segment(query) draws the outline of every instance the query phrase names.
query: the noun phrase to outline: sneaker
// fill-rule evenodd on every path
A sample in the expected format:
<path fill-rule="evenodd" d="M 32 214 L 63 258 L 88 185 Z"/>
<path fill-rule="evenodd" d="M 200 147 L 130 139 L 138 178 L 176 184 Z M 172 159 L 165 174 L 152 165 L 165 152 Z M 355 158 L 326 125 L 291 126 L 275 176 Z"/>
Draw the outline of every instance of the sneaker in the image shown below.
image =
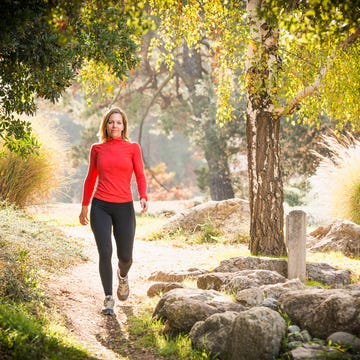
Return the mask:
<path fill-rule="evenodd" d="M 114 309 L 113 311 L 115 300 L 114 302 L 113 296 L 109 295 L 105 297 L 104 303 L 104 307 L 102 310 L 102 314 L 107 315 L 114 315 Z"/>
<path fill-rule="evenodd" d="M 129 295 L 129 289 L 128 276 L 124 277 L 121 277 L 120 275 L 120 271 L 118 268 L 118 284 L 117 295 L 119 300 L 123 301 L 127 299 Z"/>

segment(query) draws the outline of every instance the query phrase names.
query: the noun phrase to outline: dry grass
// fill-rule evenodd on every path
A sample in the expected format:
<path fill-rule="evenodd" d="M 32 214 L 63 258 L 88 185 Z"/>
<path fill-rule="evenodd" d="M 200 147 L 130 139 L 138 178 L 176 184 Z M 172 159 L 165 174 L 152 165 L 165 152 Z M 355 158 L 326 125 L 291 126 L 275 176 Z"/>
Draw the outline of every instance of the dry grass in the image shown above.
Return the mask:
<path fill-rule="evenodd" d="M 41 147 L 38 152 L 31 155 L 24 159 L 20 155 L 4 150 L 5 156 L 0 158 L 0 198 L 18 206 L 23 207 L 28 204 L 33 204 L 42 203 L 50 198 L 53 192 L 63 184 L 65 179 L 64 174 L 65 148 L 64 142 L 59 132 L 56 128 L 49 125 L 49 121 L 44 121 L 44 119 L 31 119 L 34 133 L 41 144 Z"/>
<path fill-rule="evenodd" d="M 310 180 L 313 190 L 309 197 L 310 201 L 309 204 L 312 209 L 316 209 L 316 215 L 320 217 L 324 220 L 333 220 L 341 218 L 360 223 L 360 141 L 355 140 L 347 135 L 340 138 L 324 136 L 324 146 L 331 154 L 331 158 L 327 158 L 323 157 L 315 175 Z"/>

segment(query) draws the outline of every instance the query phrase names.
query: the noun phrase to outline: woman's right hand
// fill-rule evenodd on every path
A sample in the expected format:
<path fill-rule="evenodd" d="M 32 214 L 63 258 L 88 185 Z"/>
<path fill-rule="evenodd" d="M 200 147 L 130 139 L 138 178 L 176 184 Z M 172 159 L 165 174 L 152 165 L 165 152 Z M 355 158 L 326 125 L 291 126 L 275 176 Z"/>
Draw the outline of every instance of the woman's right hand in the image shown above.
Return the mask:
<path fill-rule="evenodd" d="M 88 214 L 88 206 L 82 206 L 81 212 L 79 216 L 79 220 L 82 225 L 87 225 L 89 223 Z"/>

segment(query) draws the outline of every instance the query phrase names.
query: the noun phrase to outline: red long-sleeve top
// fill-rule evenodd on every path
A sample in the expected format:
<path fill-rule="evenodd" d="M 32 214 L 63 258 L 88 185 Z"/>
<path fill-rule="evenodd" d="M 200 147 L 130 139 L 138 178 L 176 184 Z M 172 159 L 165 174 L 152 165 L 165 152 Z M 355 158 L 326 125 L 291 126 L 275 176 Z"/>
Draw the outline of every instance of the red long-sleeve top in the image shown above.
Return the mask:
<path fill-rule="evenodd" d="M 92 196 L 104 201 L 120 203 L 132 201 L 133 199 L 131 188 L 131 183 L 133 172 L 135 175 L 139 197 L 147 199 L 147 187 L 141 150 L 139 144 L 126 141 L 121 138 L 117 139 L 110 138 L 106 142 L 92 145 L 90 152 L 90 158 L 88 172 L 84 184 L 82 205 L 89 205 Z M 95 192 L 93 191 L 97 180 Z"/>

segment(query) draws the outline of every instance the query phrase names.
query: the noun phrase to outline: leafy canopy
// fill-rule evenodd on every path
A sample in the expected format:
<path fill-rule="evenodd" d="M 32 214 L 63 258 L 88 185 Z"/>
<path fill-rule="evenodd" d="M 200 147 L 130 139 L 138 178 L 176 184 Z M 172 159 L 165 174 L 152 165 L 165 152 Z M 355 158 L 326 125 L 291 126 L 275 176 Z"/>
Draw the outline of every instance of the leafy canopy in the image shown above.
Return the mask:
<path fill-rule="evenodd" d="M 0 4 L 0 36 L 2 40 L 0 44 L 0 136 L 5 146 L 24 155 L 29 153 L 39 145 L 31 133 L 30 124 L 18 119 L 19 114 L 33 115 L 36 110 L 36 98 L 40 97 L 54 102 L 60 97 L 65 88 L 70 86 L 85 60 L 106 65 L 121 80 L 137 62 L 135 36 L 139 30 L 139 25 L 136 15 L 135 1 L 129 2 L 131 6 L 126 7 L 123 1 L 101 0 L 26 0 L 22 1 L 4 0 Z"/>
<path fill-rule="evenodd" d="M 359 126 L 360 109 L 358 100 L 360 93 L 359 81 L 360 77 L 359 65 L 360 55 L 359 49 L 360 15 L 359 1 L 349 0 L 310 0 L 304 1 L 266 0 L 261 14 L 271 26 L 279 30 L 278 62 L 274 63 L 275 81 L 271 84 L 259 84 L 271 88 L 272 101 L 278 108 L 279 114 L 287 116 L 300 109 L 299 117 L 311 124 L 319 124 L 319 115 L 326 114 L 331 117 L 339 129 L 349 123 L 354 129 Z M 185 1 L 169 0 L 149 0 L 153 15 L 160 18 L 159 32 L 165 44 L 164 56 L 170 68 L 172 63 L 172 50 L 185 40 L 191 45 L 200 46 L 206 42 L 216 56 L 212 74 L 217 87 L 218 105 L 218 120 L 226 120 L 232 116 L 234 108 L 230 101 L 236 87 L 242 93 L 248 79 L 244 78 L 249 27 L 245 1 L 235 0 L 189 0 Z M 298 94 L 304 89 L 313 86 L 311 90 L 299 98 Z"/>

